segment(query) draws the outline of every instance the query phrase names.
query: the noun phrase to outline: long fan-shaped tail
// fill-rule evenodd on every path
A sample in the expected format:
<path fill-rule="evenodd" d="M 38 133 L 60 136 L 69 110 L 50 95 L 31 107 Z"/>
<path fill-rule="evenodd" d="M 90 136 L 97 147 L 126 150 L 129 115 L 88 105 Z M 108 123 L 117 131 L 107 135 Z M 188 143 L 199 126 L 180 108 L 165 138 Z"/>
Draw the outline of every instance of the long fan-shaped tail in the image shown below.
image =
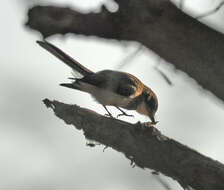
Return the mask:
<path fill-rule="evenodd" d="M 62 61 L 67 65 L 72 68 L 72 69 L 85 76 L 90 74 L 93 73 L 93 72 L 82 65 L 74 59 L 55 46 L 52 44 L 46 41 L 37 41 L 38 44 L 49 52 L 51 53 Z"/>

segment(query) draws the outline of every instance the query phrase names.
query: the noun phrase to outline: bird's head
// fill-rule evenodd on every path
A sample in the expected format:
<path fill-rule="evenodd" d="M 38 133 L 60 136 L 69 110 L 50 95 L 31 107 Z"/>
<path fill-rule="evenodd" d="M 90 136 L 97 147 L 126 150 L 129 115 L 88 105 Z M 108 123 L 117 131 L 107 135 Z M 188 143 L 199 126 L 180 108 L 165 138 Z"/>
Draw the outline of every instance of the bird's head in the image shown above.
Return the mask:
<path fill-rule="evenodd" d="M 152 122 L 152 123 L 156 123 L 155 118 L 155 114 L 158 108 L 158 101 L 156 96 L 153 92 L 152 94 L 147 94 L 145 98 L 146 98 L 145 101 L 146 107 L 148 114 L 148 115 L 150 118 Z"/>
<path fill-rule="evenodd" d="M 145 87 L 145 88 L 142 95 L 143 99 L 142 103 L 137 107 L 137 112 L 140 112 L 138 113 L 143 114 L 147 116 L 151 119 L 152 123 L 154 124 L 158 123 L 155 120 L 155 114 L 158 108 L 158 101 L 156 96 L 154 92 L 150 89 Z"/>
<path fill-rule="evenodd" d="M 156 121 L 155 120 L 155 114 L 157 110 L 158 106 L 158 103 L 156 95 L 147 93 L 144 93 L 143 96 L 143 100 L 137 107 L 136 111 L 139 113 L 147 116 L 151 119 L 152 123 L 152 124 L 156 124 L 158 122 Z"/>

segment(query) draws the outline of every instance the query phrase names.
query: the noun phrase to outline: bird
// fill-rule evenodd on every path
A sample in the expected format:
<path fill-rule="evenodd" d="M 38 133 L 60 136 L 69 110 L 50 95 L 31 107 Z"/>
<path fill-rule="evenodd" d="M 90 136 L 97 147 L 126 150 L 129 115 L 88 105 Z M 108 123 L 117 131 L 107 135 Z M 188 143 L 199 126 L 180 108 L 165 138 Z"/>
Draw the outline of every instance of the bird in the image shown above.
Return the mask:
<path fill-rule="evenodd" d="M 126 113 L 122 108 L 129 110 L 136 110 L 137 112 L 150 118 L 152 126 L 154 125 L 159 121 L 155 121 L 155 114 L 158 108 L 158 100 L 156 95 L 151 88 L 145 85 L 136 77 L 130 73 L 113 70 L 105 70 L 94 72 L 85 67 L 60 49 L 46 40 L 42 41 L 36 41 L 40 46 L 58 58 L 72 69 L 76 73 L 80 74 L 83 77 L 79 78 L 68 78 L 73 81 L 70 83 L 60 83 L 61 86 L 69 88 L 74 89 L 88 93 L 100 104 L 104 107 L 107 112 L 106 116 L 113 117 L 109 111 L 106 106 L 114 106 L 122 113 L 117 116 L 133 116 Z"/>

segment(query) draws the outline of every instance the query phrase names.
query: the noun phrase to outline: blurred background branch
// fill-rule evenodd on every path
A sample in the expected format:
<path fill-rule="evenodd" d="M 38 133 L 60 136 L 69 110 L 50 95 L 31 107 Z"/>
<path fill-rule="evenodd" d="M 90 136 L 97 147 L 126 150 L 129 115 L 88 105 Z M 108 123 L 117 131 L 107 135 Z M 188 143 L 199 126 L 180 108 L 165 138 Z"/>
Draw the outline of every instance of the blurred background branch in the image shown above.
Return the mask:
<path fill-rule="evenodd" d="M 144 47 L 140 44 L 141 45 L 138 45 L 134 52 L 133 52 L 129 54 L 123 59 L 121 61 L 116 67 L 116 69 L 120 70 L 122 68 L 128 65 L 130 66 L 131 63 L 136 56 L 142 52 Z M 158 64 L 159 65 L 161 60 L 159 56 L 159 58 L 157 64 L 154 68 L 154 69 L 164 80 L 168 85 L 172 86 L 173 84 L 170 78 L 162 71 L 158 68 Z"/>
<path fill-rule="evenodd" d="M 136 0 L 128 1 L 116 1 L 120 7 L 117 12 L 110 12 L 102 5 L 100 13 L 91 13 L 83 14 L 77 11 L 67 8 L 52 6 L 36 6 L 30 9 L 28 13 L 28 20 L 26 24 L 29 27 L 40 32 L 45 38 L 57 34 L 64 34 L 69 33 L 80 34 L 88 36 L 97 36 L 102 38 L 111 39 L 131 41 L 137 41 L 152 50 L 168 62 L 173 64 L 176 68 L 185 72 L 204 88 L 210 91 L 217 97 L 224 100 L 224 66 L 222 63 L 224 59 L 223 48 L 224 50 L 224 36 L 220 33 L 199 22 L 195 19 L 185 14 L 175 6 L 168 0 L 163 1 L 159 0 L 158 1 L 146 0 L 140 2 Z"/>
<path fill-rule="evenodd" d="M 224 1 L 220 1 L 222 2 L 218 2 L 220 3 L 213 9 L 207 12 L 196 17 L 195 18 L 199 20 L 203 18 L 211 15 L 219 11 L 224 5 Z"/>

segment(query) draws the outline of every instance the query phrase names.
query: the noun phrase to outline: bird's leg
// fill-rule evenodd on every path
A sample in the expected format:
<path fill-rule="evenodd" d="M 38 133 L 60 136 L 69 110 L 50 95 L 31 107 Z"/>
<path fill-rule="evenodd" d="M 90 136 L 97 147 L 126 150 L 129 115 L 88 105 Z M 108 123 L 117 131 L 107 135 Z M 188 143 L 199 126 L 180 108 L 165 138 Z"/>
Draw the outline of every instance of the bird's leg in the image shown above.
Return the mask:
<path fill-rule="evenodd" d="M 134 117 L 134 115 L 130 115 L 125 112 L 120 108 L 116 106 L 115 106 L 121 113 L 122 114 L 118 114 L 117 117 L 118 118 L 120 116 L 125 116 Z"/>
<path fill-rule="evenodd" d="M 109 117 L 113 118 L 112 114 L 109 112 L 105 105 L 103 105 L 103 106 L 107 112 L 108 113 L 104 115 L 106 116 L 110 116 Z"/>

